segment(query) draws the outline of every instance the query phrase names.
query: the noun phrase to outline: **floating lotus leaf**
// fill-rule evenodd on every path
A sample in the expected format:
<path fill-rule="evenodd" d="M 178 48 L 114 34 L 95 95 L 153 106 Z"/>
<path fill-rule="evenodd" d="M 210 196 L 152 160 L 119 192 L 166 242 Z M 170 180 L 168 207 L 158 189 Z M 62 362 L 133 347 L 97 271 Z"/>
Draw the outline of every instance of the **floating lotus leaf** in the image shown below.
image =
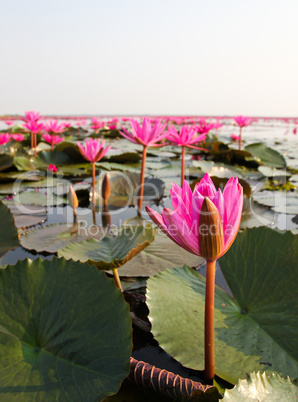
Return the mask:
<path fill-rule="evenodd" d="M 269 376 L 264 373 L 256 372 L 251 373 L 247 379 L 238 381 L 237 385 L 231 390 L 226 389 L 222 402 L 253 402 L 257 401 L 268 402 L 292 402 L 298 399 L 298 389 L 289 378 L 281 378 L 277 373 L 273 373 Z"/>
<path fill-rule="evenodd" d="M 251 198 L 245 198 L 244 203 L 243 210 L 241 220 L 241 229 L 257 227 L 264 226 L 271 226 L 277 223 L 278 215 L 268 207 L 261 205 L 256 202 Z"/>
<path fill-rule="evenodd" d="M 239 378 L 246 378 L 246 373 L 258 370 L 275 371 L 284 376 L 288 375 L 295 379 L 298 375 L 296 336 L 298 329 L 296 314 L 298 306 L 296 282 L 298 267 L 298 237 L 289 232 L 282 234 L 267 228 L 248 229 L 238 235 L 232 247 L 220 260 L 221 269 L 234 297 L 230 296 L 220 288 L 216 287 L 215 298 L 215 373 L 231 383 L 236 383 Z M 148 293 L 147 297 L 152 325 L 152 331 L 162 348 L 185 366 L 200 370 L 204 369 L 204 314 L 205 280 L 201 275 L 187 267 L 164 271 L 154 278 L 149 278 L 147 285 Z"/>
<path fill-rule="evenodd" d="M 283 156 L 278 152 L 262 143 L 255 143 L 245 147 L 245 150 L 249 152 L 263 164 L 270 167 L 275 168 L 285 168 L 286 166 L 286 162 Z"/>
<path fill-rule="evenodd" d="M 104 229 L 101 227 L 93 225 L 89 229 L 81 225 L 77 224 L 58 223 L 60 224 L 51 224 L 27 231 L 21 237 L 21 244 L 24 248 L 41 252 L 43 251 L 51 253 L 55 253 L 60 249 L 65 247 L 70 243 L 77 243 L 85 240 L 91 237 L 93 238 L 101 239 L 104 235 Z"/>
<path fill-rule="evenodd" d="M 49 163 L 57 166 L 74 164 L 75 162 L 71 157 L 64 152 L 54 149 L 56 150 L 50 151 L 42 151 L 37 154 L 36 158 L 34 158 L 34 163 L 39 167 L 48 167 Z"/>
<path fill-rule="evenodd" d="M 36 169 L 36 167 L 32 160 L 25 156 L 18 156 L 14 158 L 14 164 L 18 171 L 31 171 Z"/>
<path fill-rule="evenodd" d="M 130 226 L 120 228 L 118 233 L 114 236 L 106 236 L 100 241 L 92 239 L 76 244 L 69 245 L 63 249 L 58 251 L 58 255 L 67 259 L 72 259 L 76 261 L 87 262 L 90 264 L 94 264 L 98 269 L 105 270 L 110 270 L 121 267 L 134 257 L 150 244 L 154 239 L 154 230 L 149 224 L 145 227 L 141 226 Z"/>
<path fill-rule="evenodd" d="M 40 192 L 28 191 L 17 194 L 13 198 L 13 199 L 15 203 L 27 205 L 27 204 L 36 205 L 49 206 L 67 204 L 67 199 L 65 199 L 61 197 L 56 196 L 53 194 L 45 194 Z"/>
<path fill-rule="evenodd" d="M 136 152 L 124 152 L 120 149 L 116 150 L 113 149 L 113 152 L 111 149 L 109 152 L 105 157 L 105 159 L 112 163 L 123 163 L 127 162 L 132 163 L 138 162 L 141 158 L 140 154 Z"/>
<path fill-rule="evenodd" d="M 206 261 L 202 258 L 186 251 L 177 245 L 165 235 L 162 233 L 157 233 L 155 236 L 155 241 L 132 260 L 127 263 L 119 272 L 120 277 L 149 277 L 169 268 L 174 268 L 177 264 L 181 265 L 187 262 L 189 266 L 197 267 Z"/>
<path fill-rule="evenodd" d="M 117 171 L 126 171 L 138 173 L 140 172 L 140 166 L 139 164 L 121 163 L 123 164 L 112 162 L 105 162 L 99 161 L 101 162 L 96 163 L 96 167 L 98 167 L 105 170 L 110 171 L 116 170 Z"/>
<path fill-rule="evenodd" d="M 131 322 L 128 305 L 124 301 L 121 293 L 105 275 L 89 265 L 55 258 L 48 262 L 40 259 L 34 261 L 26 260 L 0 270 L 0 349 L 1 369 L 5 374 L 0 377 L 0 392 L 2 401 L 21 400 L 25 402 L 38 401 L 76 401 L 93 402 L 117 392 L 121 382 L 129 372 L 129 361 L 131 350 Z"/>
<path fill-rule="evenodd" d="M 19 207 L 19 205 L 11 204 L 7 204 L 10 210 L 13 215 L 16 227 L 18 228 L 22 228 L 35 225 L 44 222 L 47 218 L 47 214 L 45 208 L 41 206 L 36 206 L 30 205 Z"/>
<path fill-rule="evenodd" d="M 281 213 L 292 214 L 298 214 L 298 192 L 282 191 L 284 192 L 278 191 L 263 191 L 257 193 L 253 195 L 253 199 L 260 204 L 271 207 L 273 211 Z"/>
<path fill-rule="evenodd" d="M 8 250 L 15 248 L 19 245 L 18 233 L 14 221 L 13 216 L 10 211 L 6 205 L 5 206 L 1 200 L 0 202 L 0 223 L 1 221 L 0 230 L 0 257 L 4 255 Z"/>

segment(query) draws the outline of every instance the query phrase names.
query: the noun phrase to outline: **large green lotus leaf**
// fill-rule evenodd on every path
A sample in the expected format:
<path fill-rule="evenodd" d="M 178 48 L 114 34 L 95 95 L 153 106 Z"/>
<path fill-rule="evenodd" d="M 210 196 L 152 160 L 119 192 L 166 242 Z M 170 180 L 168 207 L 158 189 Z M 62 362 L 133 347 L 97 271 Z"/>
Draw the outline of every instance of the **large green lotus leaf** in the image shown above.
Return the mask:
<path fill-rule="evenodd" d="M 13 216 L 10 211 L 6 205 L 5 206 L 1 200 L 0 202 L 0 223 L 1 221 L 0 230 L 0 257 L 4 255 L 8 250 L 15 248 L 19 245 L 18 233 L 14 221 Z"/>
<path fill-rule="evenodd" d="M 239 234 L 230 250 L 220 260 L 221 269 L 234 296 L 230 296 L 221 289 L 216 286 L 215 299 L 215 338 L 216 374 L 230 382 L 236 383 L 237 379 L 246 377 L 246 373 L 258 370 L 275 371 L 296 378 L 298 371 L 297 360 L 296 336 L 298 329 L 296 314 L 297 309 L 296 282 L 298 267 L 298 238 L 289 232 L 283 235 L 270 229 L 263 228 L 247 229 L 243 234 Z M 153 333 L 162 347 L 185 366 L 195 369 L 204 370 L 204 310 L 205 280 L 201 275 L 186 267 L 160 273 L 157 277 L 150 278 L 147 285 L 149 307 Z"/>
<path fill-rule="evenodd" d="M 77 224 L 58 223 L 44 226 L 27 231 L 21 236 L 21 245 L 25 248 L 39 252 L 46 251 L 44 252 L 54 253 L 71 243 L 77 243 L 85 240 L 91 237 L 98 239 L 101 239 L 104 235 L 104 228 L 92 225 L 92 230 L 89 230 L 84 226 Z"/>
<path fill-rule="evenodd" d="M 56 196 L 53 194 L 46 194 L 38 192 L 32 191 L 28 191 L 15 195 L 13 198 L 14 202 L 18 204 L 31 205 L 36 205 L 49 206 L 67 204 L 67 199 L 65 199 L 61 197 Z"/>
<path fill-rule="evenodd" d="M 121 208 L 137 204 L 137 199 L 136 195 L 140 180 L 140 174 L 131 172 L 113 172 L 109 172 L 109 176 L 111 187 L 111 194 L 107 202 L 109 208 Z M 146 177 L 144 185 L 144 199 L 146 201 L 159 199 L 163 197 L 164 188 L 164 184 L 162 180 L 156 178 Z M 104 175 L 101 175 L 96 181 L 96 198 L 100 205 L 102 204 L 103 200 L 101 196 L 101 188 Z"/>
<path fill-rule="evenodd" d="M 141 226 L 120 227 L 118 234 L 111 236 L 106 236 L 100 241 L 92 239 L 79 243 L 69 245 L 63 249 L 58 251 L 58 255 L 67 259 L 72 259 L 76 261 L 87 262 L 90 264 L 94 264 L 98 269 L 109 270 L 121 267 L 134 257 L 150 244 L 154 239 L 154 231 L 150 224 L 145 227 Z"/>
<path fill-rule="evenodd" d="M 113 149 L 113 153 L 111 149 L 105 157 L 105 159 L 112 163 L 124 163 L 128 162 L 133 163 L 138 162 L 141 158 L 140 154 L 136 152 L 123 152 L 122 150 L 118 149 Z"/>
<path fill-rule="evenodd" d="M 196 267 L 204 263 L 204 259 L 188 252 L 183 249 L 162 233 L 157 233 L 155 236 L 155 241 L 132 260 L 127 263 L 119 272 L 119 275 L 123 277 L 149 277 L 157 274 L 158 272 L 173 268 L 178 265 L 182 265 L 186 263 L 190 266 Z"/>
<path fill-rule="evenodd" d="M 60 178 L 58 177 L 53 177 L 50 173 L 47 177 L 39 181 L 28 182 L 22 183 L 23 188 L 29 187 L 36 188 L 46 188 L 53 187 L 57 188 L 62 187 L 69 188 L 70 182 L 69 180 Z"/>
<path fill-rule="evenodd" d="M 47 215 L 46 210 L 44 207 L 36 205 L 22 206 L 22 208 L 19 208 L 19 205 L 13 204 L 8 203 L 7 205 L 13 215 L 16 228 L 22 228 L 35 225 L 43 222 L 47 219 Z"/>
<path fill-rule="evenodd" d="M 269 147 L 268 147 L 263 143 L 255 143 L 249 145 L 245 147 L 245 150 L 249 152 L 263 164 L 270 167 L 275 168 L 285 168 L 286 166 L 286 162 L 284 158 L 280 153 L 273 149 Z"/>
<path fill-rule="evenodd" d="M 25 401 L 97 401 L 116 392 L 129 371 L 129 361 L 131 350 L 131 322 L 128 306 L 124 301 L 121 293 L 104 274 L 86 264 L 54 258 L 50 262 L 39 259 L 34 261 L 26 260 L 0 270 L 0 354 L 2 375 L 0 379 L 1 400 L 6 401 L 20 400 Z"/>
<path fill-rule="evenodd" d="M 0 171 L 3 171 L 13 166 L 13 162 L 14 158 L 11 156 L 7 154 L 0 154 Z"/>
<path fill-rule="evenodd" d="M 140 172 L 140 168 L 139 164 L 134 164 L 126 163 L 128 164 L 122 163 L 123 164 L 112 162 L 114 163 L 107 162 L 103 162 L 99 161 L 101 162 L 96 163 L 96 166 L 104 170 L 111 171 L 115 170 L 118 171 L 126 171 L 138 173 Z"/>
<path fill-rule="evenodd" d="M 257 193 L 253 195 L 253 199 L 260 204 L 271 207 L 273 211 L 281 213 L 292 214 L 298 214 L 298 192 L 282 191 L 284 192 L 278 191 L 263 191 Z"/>
<path fill-rule="evenodd" d="M 75 163 L 75 161 L 68 155 L 65 152 L 61 151 L 54 149 L 56 150 L 50 151 L 42 151 L 37 154 L 36 158 L 34 158 L 34 163 L 39 167 L 46 167 L 50 164 L 53 164 L 57 166 L 63 165 L 67 165 Z"/>
<path fill-rule="evenodd" d="M 225 391 L 223 402 L 253 402 L 257 401 L 264 402 L 292 402 L 298 399 L 298 389 L 289 378 L 281 378 L 277 373 L 273 373 L 269 376 L 264 373 L 256 372 L 258 373 L 252 372 L 247 379 L 239 380 L 237 384 L 233 389 Z"/>
<path fill-rule="evenodd" d="M 32 160 L 25 156 L 19 156 L 14 158 L 14 164 L 18 171 L 31 171 L 36 169 L 36 167 Z"/>

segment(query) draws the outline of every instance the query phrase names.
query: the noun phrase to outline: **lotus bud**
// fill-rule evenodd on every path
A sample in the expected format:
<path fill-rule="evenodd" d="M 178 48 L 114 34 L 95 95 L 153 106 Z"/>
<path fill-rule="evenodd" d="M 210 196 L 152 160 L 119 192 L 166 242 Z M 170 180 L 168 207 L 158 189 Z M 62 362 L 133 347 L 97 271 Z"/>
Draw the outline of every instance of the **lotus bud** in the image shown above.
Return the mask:
<path fill-rule="evenodd" d="M 78 206 L 79 204 L 77 196 L 75 191 L 71 185 L 69 188 L 68 198 L 70 206 L 75 210 Z"/>
<path fill-rule="evenodd" d="M 105 174 L 104 178 L 102 182 L 102 190 L 101 188 L 102 193 L 102 197 L 104 201 L 105 204 L 110 195 L 111 191 L 110 181 L 109 178 L 108 174 Z"/>
<path fill-rule="evenodd" d="M 199 245 L 200 255 L 208 261 L 213 261 L 218 259 L 223 249 L 224 243 L 223 229 L 220 215 L 218 209 L 208 197 L 205 197 L 202 206 L 200 213 L 199 220 Z"/>

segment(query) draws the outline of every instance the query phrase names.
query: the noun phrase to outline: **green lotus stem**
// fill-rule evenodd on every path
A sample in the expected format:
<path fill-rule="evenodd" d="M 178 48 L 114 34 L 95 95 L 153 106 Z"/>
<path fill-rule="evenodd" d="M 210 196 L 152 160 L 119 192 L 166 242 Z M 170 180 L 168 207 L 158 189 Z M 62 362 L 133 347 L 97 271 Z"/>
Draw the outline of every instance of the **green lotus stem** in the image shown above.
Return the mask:
<path fill-rule="evenodd" d="M 182 154 L 181 159 L 182 157 L 181 164 L 181 188 L 183 185 L 183 183 L 185 175 L 185 146 L 182 146 Z"/>
<path fill-rule="evenodd" d="M 216 260 L 212 261 L 207 261 L 206 287 L 205 302 L 205 379 L 208 384 L 212 384 L 215 372 L 215 362 L 214 339 L 214 304 L 215 282 L 215 272 Z"/>
<path fill-rule="evenodd" d="M 120 289 L 122 292 L 122 289 L 121 282 L 119 277 L 118 270 L 119 269 L 115 268 L 113 270 L 114 281 L 116 285 L 116 287 Z"/>
<path fill-rule="evenodd" d="M 242 128 L 240 125 L 239 138 L 239 150 L 241 150 L 242 138 Z"/>
<path fill-rule="evenodd" d="M 140 212 L 142 208 L 143 197 L 144 189 L 144 182 L 145 170 L 146 154 L 147 150 L 147 146 L 144 146 L 143 149 L 142 164 L 141 169 L 140 186 L 139 193 L 138 208 Z"/>
<path fill-rule="evenodd" d="M 95 205 L 95 162 L 92 162 L 92 198 L 93 208 Z"/>
<path fill-rule="evenodd" d="M 75 207 L 73 210 L 73 222 L 76 223 L 77 223 L 77 212 Z"/>
<path fill-rule="evenodd" d="M 92 211 L 93 217 L 93 224 L 96 225 L 96 211 L 94 206 Z"/>

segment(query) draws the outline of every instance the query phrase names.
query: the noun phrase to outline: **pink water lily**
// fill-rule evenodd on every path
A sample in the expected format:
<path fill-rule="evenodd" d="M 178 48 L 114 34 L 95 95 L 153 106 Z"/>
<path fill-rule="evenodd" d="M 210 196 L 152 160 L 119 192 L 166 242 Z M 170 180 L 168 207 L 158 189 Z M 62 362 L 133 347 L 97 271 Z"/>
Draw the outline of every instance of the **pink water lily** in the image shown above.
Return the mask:
<path fill-rule="evenodd" d="M 59 135 L 43 134 L 42 136 L 45 141 L 52 145 L 52 149 L 53 147 L 53 145 L 55 145 L 63 141 L 64 141 L 64 137 L 60 137 Z"/>
<path fill-rule="evenodd" d="M 185 147 L 195 148 L 196 149 L 207 151 L 207 149 L 201 148 L 193 145 L 193 144 L 204 141 L 206 137 L 206 134 L 197 135 L 197 130 L 195 126 L 185 125 L 181 127 L 180 132 L 177 131 L 175 127 L 171 126 L 168 131 L 167 140 L 174 143 L 182 148 L 181 165 L 181 187 L 184 180 L 185 173 L 184 175 L 185 167 Z"/>
<path fill-rule="evenodd" d="M 36 120 L 28 120 L 23 126 L 28 129 L 31 133 L 31 148 L 35 147 L 34 148 L 34 156 L 36 157 L 37 136 L 38 133 L 42 132 L 45 128 L 44 124 L 42 123 L 40 123 Z"/>
<path fill-rule="evenodd" d="M 39 120 L 40 118 L 40 112 L 28 111 L 25 112 L 25 116 L 24 120 L 27 122 L 35 122 Z"/>
<path fill-rule="evenodd" d="M 14 121 L 10 120 L 4 120 L 4 123 L 9 126 L 13 125 L 14 123 Z"/>
<path fill-rule="evenodd" d="M 174 210 L 164 208 L 161 216 L 153 210 L 146 206 L 146 210 L 151 218 L 170 239 L 189 252 L 206 258 L 206 267 L 207 271 L 206 278 L 205 305 L 205 335 L 204 339 L 205 353 L 205 379 L 208 384 L 212 384 L 215 373 L 214 323 L 214 307 L 215 273 L 216 260 L 226 252 L 232 244 L 237 234 L 240 224 L 243 205 L 243 188 L 238 182 L 238 178 L 230 178 L 223 191 L 217 189 L 207 173 L 196 186 L 193 192 L 185 180 L 181 188 L 173 183 L 171 190 L 171 199 Z"/>
<path fill-rule="evenodd" d="M 153 126 L 151 120 L 145 117 L 141 127 L 136 120 L 132 119 L 130 121 L 132 133 L 128 132 L 122 125 L 122 130 L 121 134 L 127 139 L 135 144 L 139 144 L 143 146 L 143 150 L 141 170 L 139 192 L 138 207 L 141 211 L 142 206 L 144 187 L 145 165 L 146 159 L 147 147 L 161 147 L 167 144 L 157 144 L 162 140 L 168 136 L 168 132 L 163 132 L 167 124 L 161 124 L 161 122 L 158 118 Z"/>
<path fill-rule="evenodd" d="M 184 181 L 182 188 L 173 182 L 171 190 L 171 199 L 174 210 L 164 208 L 161 216 L 156 212 L 148 207 L 145 208 L 151 218 L 171 239 L 191 253 L 201 255 L 198 239 L 199 235 L 199 225 L 200 213 L 204 199 L 207 197 L 214 205 L 218 209 L 223 230 L 224 240 L 223 248 L 220 253 L 215 259 L 220 258 L 228 249 L 232 243 L 238 231 L 240 223 L 243 204 L 243 188 L 239 183 L 237 178 L 230 178 L 223 191 L 217 190 L 208 174 L 204 176 L 192 192 L 188 183 Z"/>
<path fill-rule="evenodd" d="M 9 142 L 11 138 L 11 135 L 8 133 L 4 133 L 6 134 L 0 134 L 0 145 L 2 145 Z"/>
<path fill-rule="evenodd" d="M 85 159 L 93 163 L 98 161 L 111 149 L 111 145 L 105 148 L 105 141 L 104 139 L 101 143 L 99 139 L 94 139 L 90 137 L 90 138 L 85 141 L 85 146 L 83 146 L 80 142 L 76 142 L 82 155 Z"/>
<path fill-rule="evenodd" d="M 48 169 L 50 171 L 54 173 L 56 173 L 58 170 L 56 166 L 56 165 L 53 164 L 49 164 Z"/>
<path fill-rule="evenodd" d="M 136 120 L 132 119 L 130 121 L 132 133 L 128 132 L 122 125 L 122 130 L 121 134 L 127 139 L 135 144 L 139 144 L 143 146 L 147 146 L 154 147 L 163 146 L 163 144 L 158 144 L 161 140 L 167 137 L 168 133 L 162 131 L 166 128 L 166 124 L 162 124 L 160 120 L 159 120 L 152 126 L 150 119 L 145 117 L 141 127 Z"/>
<path fill-rule="evenodd" d="M 245 127 L 251 124 L 251 118 L 249 117 L 245 117 L 241 115 L 234 117 L 233 119 L 239 127 Z"/>
<path fill-rule="evenodd" d="M 251 124 L 252 123 L 252 119 L 249 117 L 245 117 L 241 115 L 233 118 L 236 123 L 239 127 L 239 150 L 241 150 L 242 140 L 242 128 L 247 126 Z"/>
<path fill-rule="evenodd" d="M 84 158 L 92 163 L 92 189 L 93 187 L 92 200 L 93 205 L 94 207 L 95 195 L 95 162 L 97 162 L 111 149 L 111 145 L 105 148 L 105 140 L 101 142 L 100 141 L 99 139 L 92 139 L 91 137 L 85 141 L 85 146 L 84 146 L 79 142 L 77 142 L 78 147 L 80 152 Z"/>
<path fill-rule="evenodd" d="M 57 134 L 61 133 L 65 130 L 65 126 L 64 123 L 61 123 L 59 124 L 58 120 L 50 120 L 45 122 L 45 130 L 50 133 L 54 133 Z"/>
<path fill-rule="evenodd" d="M 24 134 L 12 134 L 13 141 L 14 140 L 20 142 L 24 140 L 25 138 Z"/>
<path fill-rule="evenodd" d="M 91 126 L 90 126 L 94 131 L 95 129 L 96 134 L 98 134 L 100 128 L 102 128 L 105 124 L 105 123 L 100 121 L 96 118 L 91 118 Z"/>
<path fill-rule="evenodd" d="M 232 133 L 231 135 L 231 139 L 234 141 L 239 141 L 240 140 L 240 136 L 238 136 Z"/>

